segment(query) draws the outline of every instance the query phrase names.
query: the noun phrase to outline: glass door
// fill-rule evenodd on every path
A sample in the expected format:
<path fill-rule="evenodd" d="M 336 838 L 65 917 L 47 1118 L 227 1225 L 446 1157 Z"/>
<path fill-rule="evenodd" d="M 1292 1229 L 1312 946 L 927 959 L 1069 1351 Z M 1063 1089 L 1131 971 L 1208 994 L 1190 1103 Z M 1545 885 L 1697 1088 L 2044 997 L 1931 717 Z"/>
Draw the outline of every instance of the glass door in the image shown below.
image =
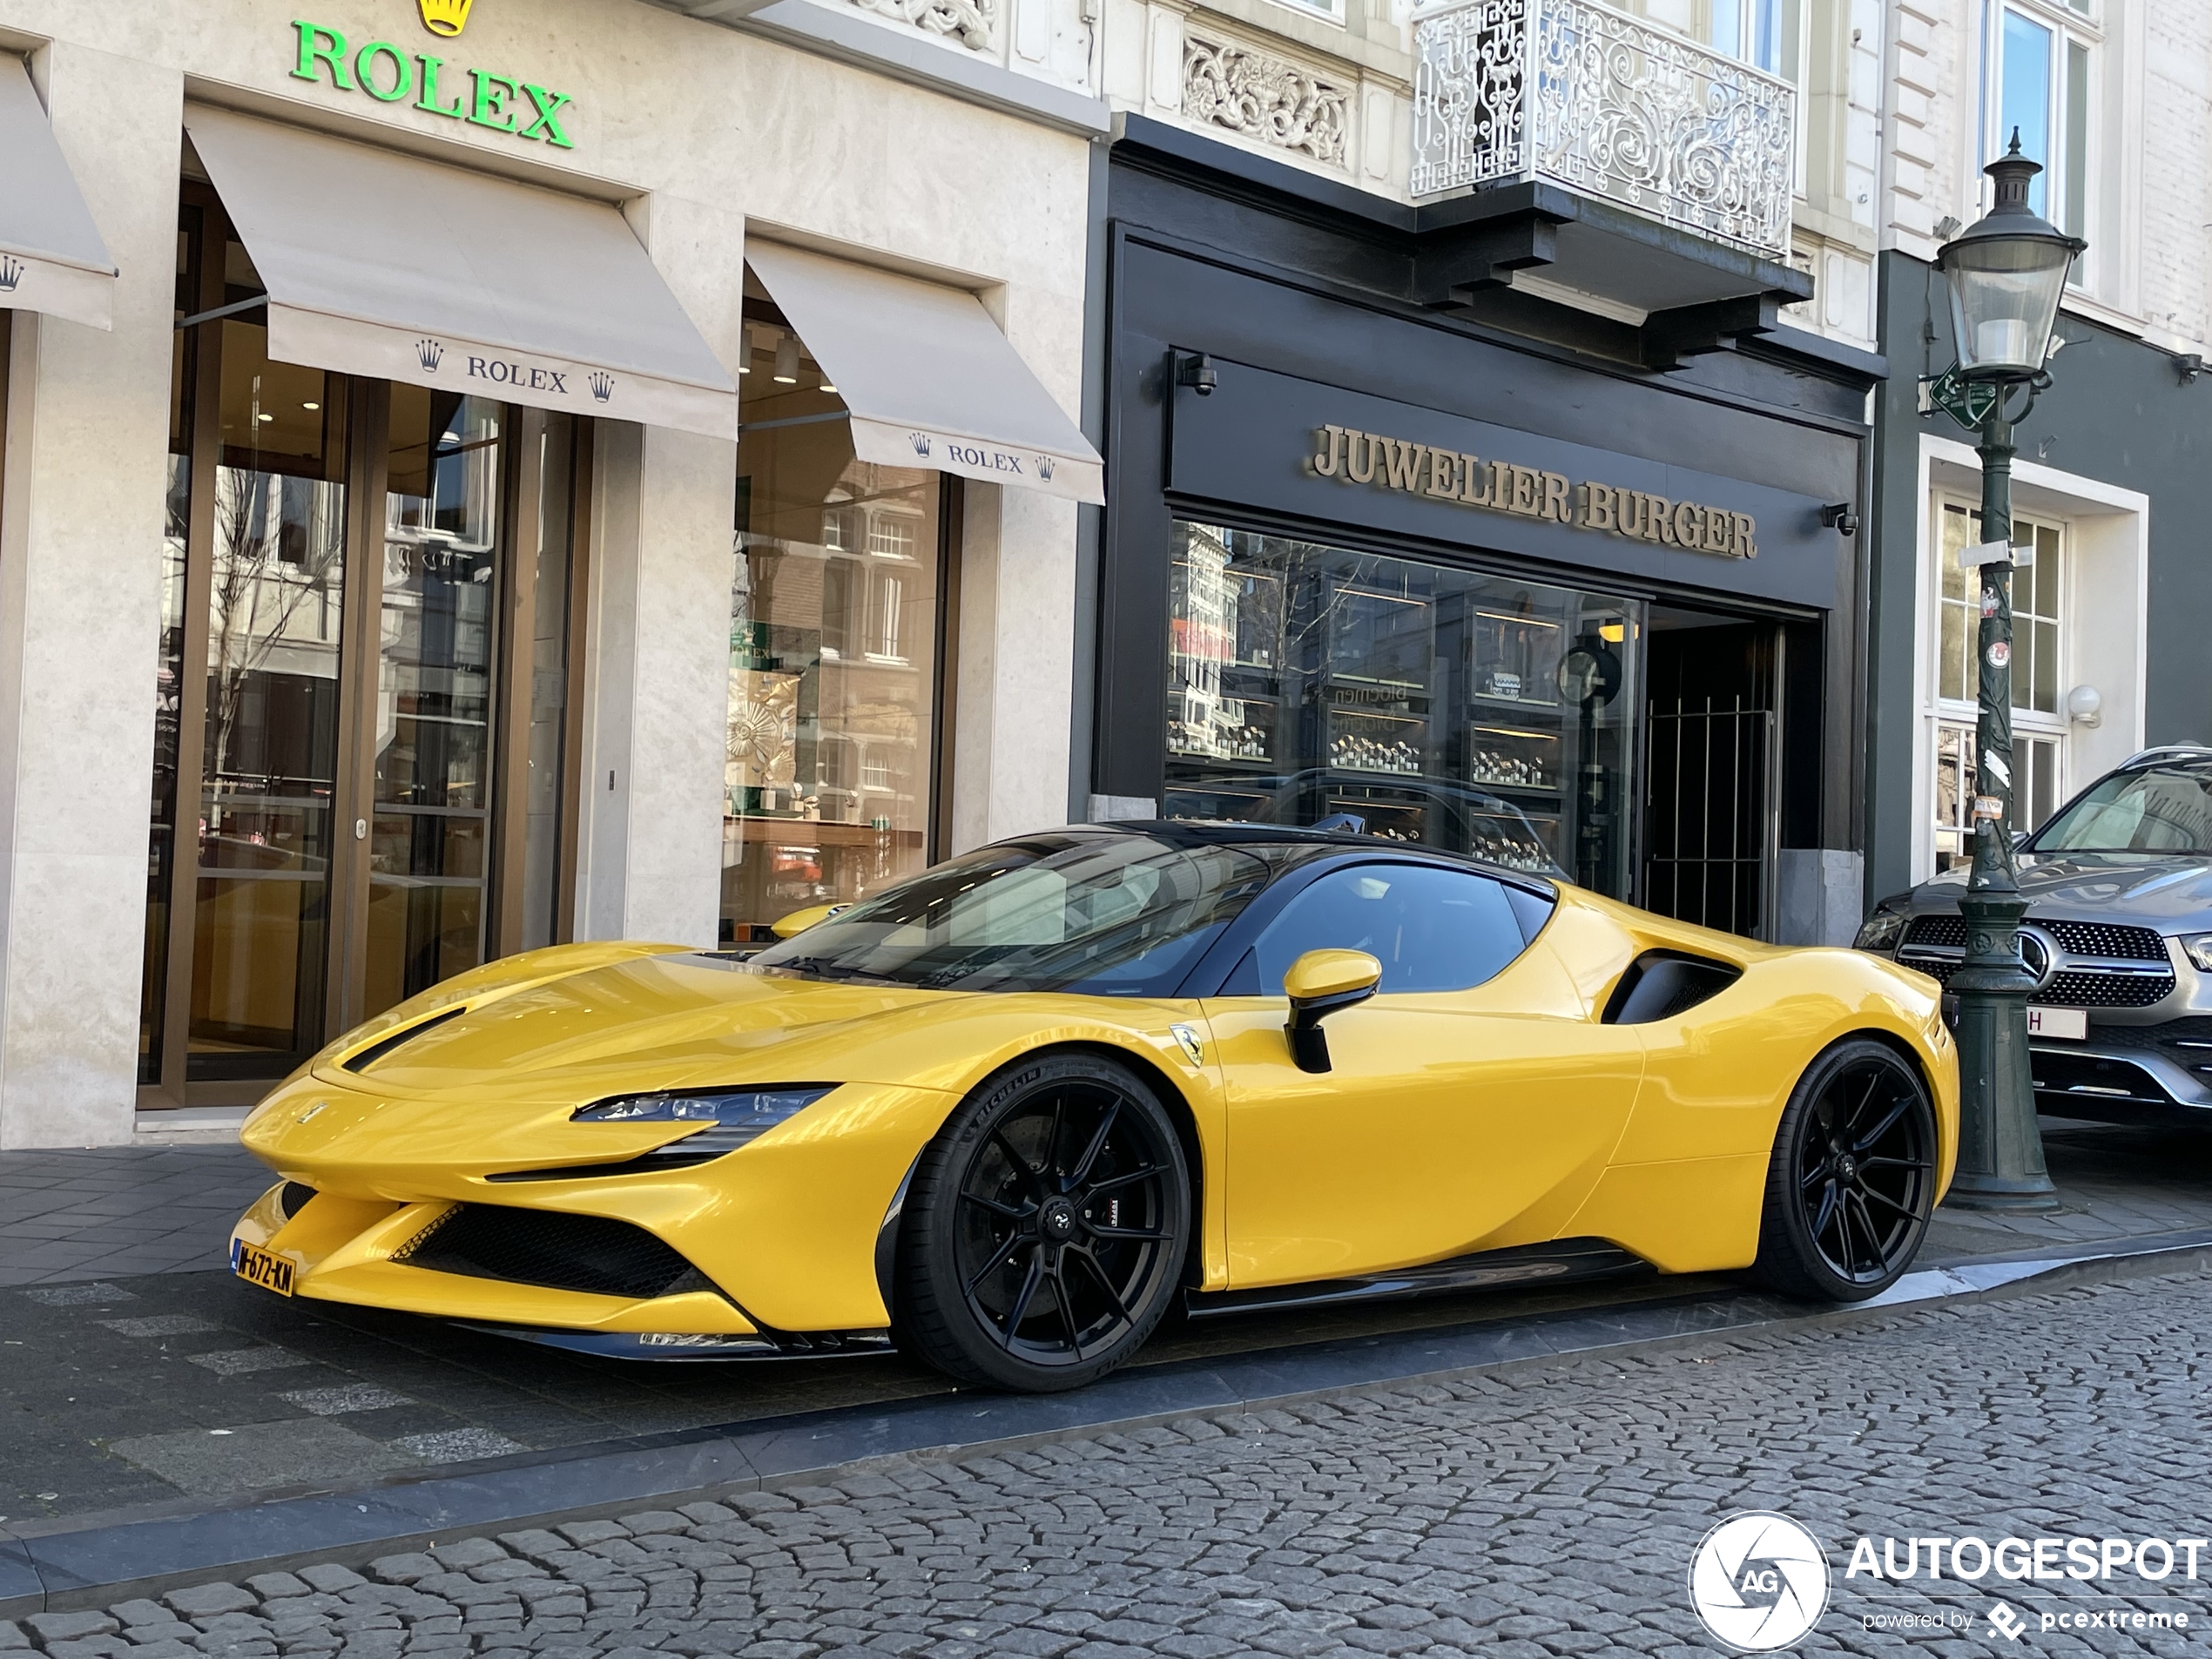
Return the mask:
<path fill-rule="evenodd" d="M 180 236 L 168 545 L 152 785 L 141 1068 L 146 1105 L 250 1101 L 343 1029 L 494 955 L 568 936 L 560 871 L 574 869 L 567 835 L 577 546 L 573 509 L 589 423 L 410 387 L 364 382 L 270 359 L 258 276 L 211 196 L 187 201 Z"/>

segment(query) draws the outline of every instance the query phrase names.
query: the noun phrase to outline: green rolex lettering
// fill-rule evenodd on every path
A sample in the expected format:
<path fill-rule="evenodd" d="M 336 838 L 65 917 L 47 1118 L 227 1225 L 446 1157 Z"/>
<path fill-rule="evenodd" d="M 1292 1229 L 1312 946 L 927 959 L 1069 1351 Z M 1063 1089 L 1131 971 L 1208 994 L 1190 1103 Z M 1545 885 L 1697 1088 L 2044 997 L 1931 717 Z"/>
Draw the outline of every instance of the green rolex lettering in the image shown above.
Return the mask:
<path fill-rule="evenodd" d="M 568 95 L 552 91 L 534 84 L 523 83 L 523 89 L 529 96 L 535 108 L 535 119 L 518 134 L 524 138 L 542 138 L 556 147 L 569 149 L 575 147 L 558 122 L 558 112 L 572 102 Z"/>
<path fill-rule="evenodd" d="M 415 65 L 408 57 L 390 43 L 374 42 L 364 46 L 354 58 L 354 71 L 361 89 L 380 101 L 392 103 L 404 100 L 414 91 Z M 379 61 L 388 59 L 391 64 L 388 90 L 380 84 Z"/>
<path fill-rule="evenodd" d="M 418 110 L 460 119 L 464 116 L 464 95 L 458 93 L 448 105 L 438 103 L 438 75 L 445 62 L 442 57 L 427 54 L 419 54 L 416 60 L 421 68 L 420 95 L 415 105 Z"/>
<path fill-rule="evenodd" d="M 510 133 L 516 130 L 516 115 L 510 106 L 520 88 L 513 79 L 474 68 L 469 71 L 474 84 L 474 98 L 468 119 L 473 124 Z"/>
<path fill-rule="evenodd" d="M 339 90 L 354 91 L 355 86 L 344 61 L 348 49 L 345 36 L 334 30 L 297 19 L 293 25 L 298 37 L 298 50 L 293 78 L 316 82 L 320 78 L 315 66 L 319 64 L 327 64 L 332 84 Z"/>

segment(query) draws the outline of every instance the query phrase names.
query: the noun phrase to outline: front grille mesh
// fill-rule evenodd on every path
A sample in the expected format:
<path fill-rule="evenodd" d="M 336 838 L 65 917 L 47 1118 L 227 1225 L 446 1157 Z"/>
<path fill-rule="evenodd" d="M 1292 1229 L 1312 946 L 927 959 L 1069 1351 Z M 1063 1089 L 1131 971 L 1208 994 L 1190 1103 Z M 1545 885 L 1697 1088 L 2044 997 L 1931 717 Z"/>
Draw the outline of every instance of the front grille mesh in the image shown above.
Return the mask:
<path fill-rule="evenodd" d="M 2173 993 L 2176 982 L 2171 973 L 2155 974 L 2072 969 L 2060 973 L 2035 997 L 2036 1001 L 2061 1006 L 2100 1008 L 2140 1008 L 2156 1004 Z M 2110 924 L 2028 919 L 2045 929 L 2070 954 L 2148 962 L 2169 962 L 2163 939 L 2153 929 Z M 1925 915 L 1912 921 L 1900 946 L 1899 961 L 1947 984 L 1960 964 L 1958 959 L 1928 959 L 1905 954 L 1917 948 L 1964 951 L 1967 934 L 1963 918 L 1956 915 Z"/>
<path fill-rule="evenodd" d="M 677 1291 L 712 1286 L 679 1252 L 644 1230 L 628 1223 L 602 1217 L 495 1205 L 462 1204 L 420 1237 L 398 1257 L 412 1267 L 631 1299 L 648 1299 Z"/>

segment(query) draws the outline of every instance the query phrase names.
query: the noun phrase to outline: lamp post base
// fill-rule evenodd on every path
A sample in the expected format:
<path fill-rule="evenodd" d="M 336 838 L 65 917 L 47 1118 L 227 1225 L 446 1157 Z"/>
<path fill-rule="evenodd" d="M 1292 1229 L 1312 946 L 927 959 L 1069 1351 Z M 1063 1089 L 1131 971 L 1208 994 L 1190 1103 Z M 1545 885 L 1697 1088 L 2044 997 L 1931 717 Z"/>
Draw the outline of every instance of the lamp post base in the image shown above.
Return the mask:
<path fill-rule="evenodd" d="M 1949 982 L 1959 996 L 1959 1054 L 1961 1083 L 1960 1143 L 1956 1173 L 1945 1205 L 1961 1210 L 2047 1211 L 2060 1208 L 2055 1187 L 2047 1175 L 2035 1111 L 2026 1005 L 2034 983 L 2020 961 L 2016 945 L 2016 926 L 2027 907 L 2002 866 L 1976 877 L 1987 884 L 1971 886 L 1959 905 L 1969 934 L 1965 962 Z"/>

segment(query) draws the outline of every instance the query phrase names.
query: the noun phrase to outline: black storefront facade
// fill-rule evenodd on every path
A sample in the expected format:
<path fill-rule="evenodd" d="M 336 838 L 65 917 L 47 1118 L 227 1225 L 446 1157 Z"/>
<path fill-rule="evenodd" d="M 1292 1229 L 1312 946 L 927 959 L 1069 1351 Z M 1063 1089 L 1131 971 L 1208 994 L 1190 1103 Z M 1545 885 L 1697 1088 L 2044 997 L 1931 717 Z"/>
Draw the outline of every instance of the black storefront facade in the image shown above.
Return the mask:
<path fill-rule="evenodd" d="M 1588 887 L 1689 919 L 1784 942 L 1847 938 L 1859 914 L 1863 865 L 1865 574 L 1858 536 L 1870 464 L 1869 398 L 1881 361 L 1777 325 L 1777 307 L 1804 294 L 1804 278 L 1542 186 L 1413 210 L 1132 117 L 1110 150 L 1103 233 L 1103 401 L 1109 488 L 1096 580 L 1096 671 L 1089 786 L 1095 812 L 1305 823 L 1350 813 L 1379 836 L 1462 849 L 1512 867 L 1559 869 Z M 1630 287 L 1708 256 L 1755 293 L 1670 309 L 1532 298 L 1505 273 L 1541 261 L 1566 226 L 1598 248 L 1612 234 Z"/>

